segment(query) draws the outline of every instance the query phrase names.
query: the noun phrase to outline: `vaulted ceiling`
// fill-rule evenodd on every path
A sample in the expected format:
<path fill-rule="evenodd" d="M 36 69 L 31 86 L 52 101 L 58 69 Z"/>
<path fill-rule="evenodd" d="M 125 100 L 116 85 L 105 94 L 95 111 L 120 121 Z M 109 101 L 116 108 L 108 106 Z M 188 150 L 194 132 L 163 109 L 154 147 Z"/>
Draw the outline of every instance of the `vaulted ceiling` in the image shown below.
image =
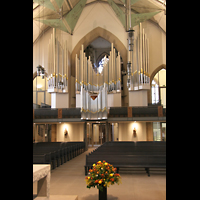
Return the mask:
<path fill-rule="evenodd" d="M 110 5 L 114 11 L 124 27 L 126 27 L 125 22 L 126 24 L 125 16 L 126 11 L 125 7 L 126 1 L 124 0 L 33 0 L 33 43 L 37 39 L 39 35 L 47 30 L 51 27 L 58 28 L 70 34 L 73 34 L 74 29 L 84 7 L 96 3 L 101 2 Z M 130 0 L 131 6 L 131 23 L 132 27 L 148 19 L 154 22 L 159 26 L 166 32 L 166 0 Z"/>

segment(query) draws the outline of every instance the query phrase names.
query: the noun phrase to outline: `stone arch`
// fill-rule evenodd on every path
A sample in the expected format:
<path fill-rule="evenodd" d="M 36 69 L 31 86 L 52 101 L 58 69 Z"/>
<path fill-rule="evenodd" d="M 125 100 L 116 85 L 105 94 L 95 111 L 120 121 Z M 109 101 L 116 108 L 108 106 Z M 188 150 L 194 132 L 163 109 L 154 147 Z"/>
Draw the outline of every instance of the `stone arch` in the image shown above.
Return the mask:
<path fill-rule="evenodd" d="M 155 75 L 162 69 L 166 69 L 166 64 L 163 64 L 161 65 L 155 69 L 152 73 L 150 77 L 150 86 L 151 84 L 151 83 Z"/>
<path fill-rule="evenodd" d="M 152 73 L 150 77 L 150 90 L 148 92 L 148 103 L 152 103 L 151 93 L 152 81 L 155 75 L 162 69 L 166 69 L 166 64 L 161 64 L 163 65 L 158 66 Z"/>
<path fill-rule="evenodd" d="M 121 56 L 123 60 L 123 65 L 126 70 L 127 64 L 127 50 L 123 43 L 112 33 L 108 31 L 107 30 L 100 27 L 97 27 L 84 36 L 77 44 L 74 48 L 71 55 L 72 61 L 71 75 L 74 76 L 75 76 L 75 59 L 76 53 L 78 56 L 81 49 L 81 45 L 83 44 L 85 48 L 86 47 L 93 41 L 99 37 L 101 37 L 113 44 L 115 48 L 119 51 Z"/>

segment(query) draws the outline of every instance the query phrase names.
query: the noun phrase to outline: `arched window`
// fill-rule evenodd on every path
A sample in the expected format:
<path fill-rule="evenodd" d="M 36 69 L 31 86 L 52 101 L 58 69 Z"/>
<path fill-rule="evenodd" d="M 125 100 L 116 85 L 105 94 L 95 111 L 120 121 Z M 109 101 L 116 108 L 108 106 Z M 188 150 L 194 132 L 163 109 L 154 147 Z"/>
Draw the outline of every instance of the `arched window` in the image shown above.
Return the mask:
<path fill-rule="evenodd" d="M 106 65 L 109 60 L 109 58 L 103 57 L 100 61 L 97 69 L 98 73 L 101 73 L 103 69 L 103 66 Z"/>
<path fill-rule="evenodd" d="M 48 85 L 48 81 L 46 75 L 45 75 L 43 80 L 41 76 L 36 76 L 33 81 L 33 103 L 35 106 L 35 108 L 41 106 L 41 104 L 44 105 L 44 104 L 51 105 L 51 97 L 50 93 L 47 92 Z"/>
<path fill-rule="evenodd" d="M 163 106 L 163 108 L 166 108 L 166 69 L 162 69 L 158 72 L 157 72 L 152 81 L 151 85 L 151 89 L 152 103 L 153 104 L 161 103 Z"/>

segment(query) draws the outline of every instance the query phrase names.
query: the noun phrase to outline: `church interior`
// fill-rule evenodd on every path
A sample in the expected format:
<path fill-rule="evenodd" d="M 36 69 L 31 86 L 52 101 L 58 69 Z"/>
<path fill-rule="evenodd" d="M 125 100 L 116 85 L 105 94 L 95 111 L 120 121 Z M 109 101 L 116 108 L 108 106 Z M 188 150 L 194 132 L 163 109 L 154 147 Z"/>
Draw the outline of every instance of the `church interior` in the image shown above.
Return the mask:
<path fill-rule="evenodd" d="M 107 196 L 109 200 L 135 199 L 146 200 L 162 200 L 166 199 L 166 73 L 166 0 L 33 0 L 33 167 L 33 199 L 97 200 L 98 196 L 97 189 L 86 189 L 85 178 L 87 159 L 87 155 L 97 158 L 104 158 L 96 152 L 106 148 L 105 158 L 119 166 L 119 170 L 122 180 L 122 184 L 109 186 Z M 43 164 L 46 175 L 40 181 L 36 175 L 42 169 Z M 141 161 L 139 166 L 123 157 L 130 156 Z M 152 157 L 156 164 L 143 164 Z M 121 157 L 125 165 L 120 165 L 117 156 Z M 130 165 L 135 169 L 125 168 Z M 108 145 L 113 146 L 109 150 Z"/>

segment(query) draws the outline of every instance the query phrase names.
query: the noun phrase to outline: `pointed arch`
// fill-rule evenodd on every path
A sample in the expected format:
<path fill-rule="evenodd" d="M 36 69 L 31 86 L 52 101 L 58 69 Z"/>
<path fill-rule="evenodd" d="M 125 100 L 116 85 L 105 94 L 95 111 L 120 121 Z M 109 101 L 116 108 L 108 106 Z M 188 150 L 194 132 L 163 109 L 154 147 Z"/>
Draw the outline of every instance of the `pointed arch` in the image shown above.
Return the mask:
<path fill-rule="evenodd" d="M 150 77 L 150 84 L 151 84 L 154 77 L 157 73 L 158 72 L 162 69 L 166 69 L 166 64 L 163 64 L 161 65 L 155 69 L 152 73 Z"/>
<path fill-rule="evenodd" d="M 122 58 L 123 62 L 124 69 L 126 69 L 127 65 L 127 50 L 123 43 L 112 33 L 108 31 L 107 30 L 100 27 L 97 27 L 83 37 L 77 44 L 74 48 L 71 55 L 72 55 L 72 62 L 71 75 L 74 76 L 75 76 L 75 59 L 76 53 L 78 56 L 81 49 L 81 45 L 83 44 L 85 49 L 85 47 L 86 47 L 93 41 L 99 37 L 101 37 L 113 44 L 115 48 L 119 51 Z"/>
<path fill-rule="evenodd" d="M 150 80 L 150 90 L 148 92 L 148 103 L 152 103 L 151 92 L 152 94 L 152 81 L 155 75 L 162 69 L 166 69 L 166 64 L 163 64 L 159 66 L 151 73 Z"/>
<path fill-rule="evenodd" d="M 103 54 L 102 52 L 96 60 L 96 64 L 98 65 L 101 60 L 105 55 L 108 56 L 110 55 L 106 52 L 103 52 Z"/>

